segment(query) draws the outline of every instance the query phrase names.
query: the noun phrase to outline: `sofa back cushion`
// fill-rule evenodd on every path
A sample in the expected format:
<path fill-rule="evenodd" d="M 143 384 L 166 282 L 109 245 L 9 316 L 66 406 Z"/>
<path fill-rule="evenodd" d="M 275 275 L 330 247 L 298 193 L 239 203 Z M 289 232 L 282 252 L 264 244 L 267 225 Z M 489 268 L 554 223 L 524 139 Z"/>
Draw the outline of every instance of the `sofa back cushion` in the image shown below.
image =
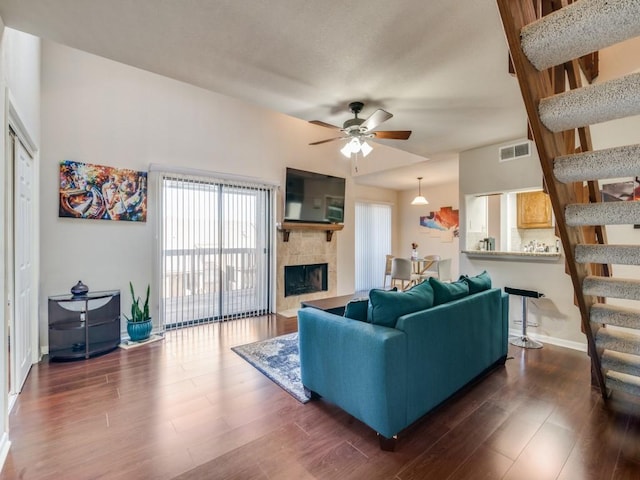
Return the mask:
<path fill-rule="evenodd" d="M 469 286 L 463 281 L 458 281 L 450 283 L 443 282 L 433 277 L 428 279 L 434 293 L 434 305 L 438 305 L 462 298 L 469 295 Z"/>
<path fill-rule="evenodd" d="M 369 300 L 370 304 L 369 313 L 369 319 L 370 323 L 394 328 L 398 317 L 407 314 L 427 309 L 433 306 L 434 302 L 434 292 L 429 283 L 425 281 L 413 287 L 406 291 L 389 291 L 377 289 L 372 289 L 369 293 Z"/>
<path fill-rule="evenodd" d="M 470 277 L 466 275 L 462 275 L 460 279 L 469 285 L 469 293 L 472 294 L 491 289 L 492 285 L 490 277 L 486 270 L 476 276 Z"/>

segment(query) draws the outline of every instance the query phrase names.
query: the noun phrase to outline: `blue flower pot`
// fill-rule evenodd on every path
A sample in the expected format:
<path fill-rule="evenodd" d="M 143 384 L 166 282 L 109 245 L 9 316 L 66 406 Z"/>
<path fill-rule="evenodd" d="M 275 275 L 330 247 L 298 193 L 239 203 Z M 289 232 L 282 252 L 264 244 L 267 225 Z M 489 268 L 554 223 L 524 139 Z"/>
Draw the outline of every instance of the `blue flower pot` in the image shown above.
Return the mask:
<path fill-rule="evenodd" d="M 150 337 L 151 332 L 152 328 L 152 320 L 150 319 L 143 322 L 127 322 L 127 332 L 129 336 L 131 341 L 140 341 L 145 340 Z"/>

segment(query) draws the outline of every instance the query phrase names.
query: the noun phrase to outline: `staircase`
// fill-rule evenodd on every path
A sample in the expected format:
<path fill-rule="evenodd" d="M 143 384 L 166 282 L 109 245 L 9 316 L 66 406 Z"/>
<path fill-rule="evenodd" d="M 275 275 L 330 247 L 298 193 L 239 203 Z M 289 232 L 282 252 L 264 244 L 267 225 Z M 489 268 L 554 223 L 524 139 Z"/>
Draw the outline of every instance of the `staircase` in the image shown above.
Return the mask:
<path fill-rule="evenodd" d="M 557 10 L 540 18 L 536 11 L 536 2 L 529 0 L 497 0 L 504 29 L 542 167 L 546 189 L 550 196 L 560 237 L 567 257 L 567 272 L 571 277 L 592 364 L 593 379 L 606 399 L 613 389 L 640 396 L 640 309 L 615 306 L 606 303 L 607 298 L 640 301 L 640 279 L 613 277 L 611 265 L 640 265 L 640 245 L 612 245 L 607 243 L 605 225 L 640 225 L 640 202 L 601 202 L 598 180 L 640 176 L 640 145 L 626 145 L 605 150 L 592 150 L 589 125 L 640 114 L 640 72 L 609 81 L 585 86 L 581 85 L 577 58 L 640 35 L 640 0 L 554 0 Z M 559 93 L 567 81 L 571 90 Z M 574 144 L 579 138 L 579 148 Z"/>

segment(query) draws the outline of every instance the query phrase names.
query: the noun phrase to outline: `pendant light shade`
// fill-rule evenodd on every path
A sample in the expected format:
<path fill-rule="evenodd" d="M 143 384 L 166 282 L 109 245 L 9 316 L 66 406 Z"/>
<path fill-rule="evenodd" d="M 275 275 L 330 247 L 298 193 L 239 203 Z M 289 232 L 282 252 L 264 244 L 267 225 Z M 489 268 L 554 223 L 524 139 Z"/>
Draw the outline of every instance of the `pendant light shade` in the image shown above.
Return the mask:
<path fill-rule="evenodd" d="M 418 191 L 418 195 L 412 200 L 411 205 L 425 205 L 429 204 L 428 200 L 421 194 L 421 181 L 423 177 L 417 177 L 419 190 Z"/>

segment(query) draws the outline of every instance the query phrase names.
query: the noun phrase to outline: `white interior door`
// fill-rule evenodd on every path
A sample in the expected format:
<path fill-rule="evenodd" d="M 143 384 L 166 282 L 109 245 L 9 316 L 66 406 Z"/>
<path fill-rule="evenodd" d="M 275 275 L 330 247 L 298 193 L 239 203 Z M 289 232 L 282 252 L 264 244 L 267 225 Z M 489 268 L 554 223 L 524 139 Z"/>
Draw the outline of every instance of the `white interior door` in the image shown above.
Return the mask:
<path fill-rule="evenodd" d="M 34 315 L 32 297 L 34 291 L 33 282 L 33 249 L 34 221 L 33 206 L 34 162 L 32 157 L 19 140 L 15 139 L 14 152 L 14 208 L 13 212 L 14 236 L 14 317 L 11 332 L 11 346 L 13 371 L 12 386 L 13 393 L 20 392 L 32 365 L 32 325 L 34 321 Z"/>

